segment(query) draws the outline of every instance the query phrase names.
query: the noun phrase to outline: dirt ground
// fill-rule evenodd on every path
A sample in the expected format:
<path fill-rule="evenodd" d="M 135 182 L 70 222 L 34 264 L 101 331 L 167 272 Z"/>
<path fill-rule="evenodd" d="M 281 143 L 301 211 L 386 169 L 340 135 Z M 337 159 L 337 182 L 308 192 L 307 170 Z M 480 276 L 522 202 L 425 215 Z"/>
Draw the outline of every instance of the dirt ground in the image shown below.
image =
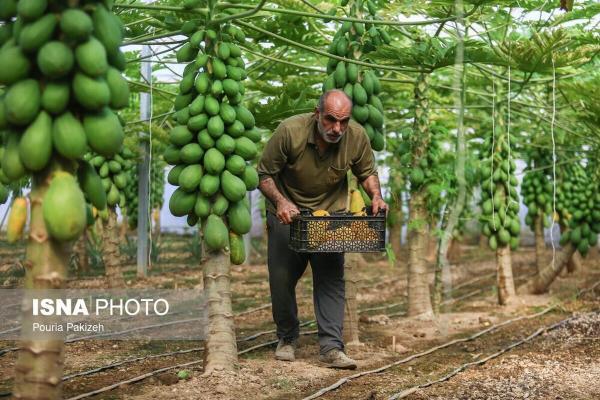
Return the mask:
<path fill-rule="evenodd" d="M 232 400 L 259 399 L 302 399 L 345 377 L 403 360 L 410 356 L 457 338 L 464 338 L 508 320 L 541 312 L 551 305 L 561 302 L 556 308 L 536 317 L 520 319 L 492 330 L 472 340 L 454 344 L 374 374 L 370 374 L 354 379 L 318 398 L 325 399 L 384 399 L 417 385 L 432 384 L 415 390 L 405 398 L 415 399 L 600 399 L 600 285 L 576 298 L 577 291 L 600 282 L 600 259 L 596 254 L 588 256 L 581 271 L 558 278 L 546 296 L 521 296 L 519 302 L 511 307 L 497 307 L 496 301 L 493 253 L 474 247 L 464 247 L 461 261 L 452 266 L 452 290 L 438 318 L 430 321 L 406 318 L 406 266 L 402 259 L 393 267 L 384 260 L 367 256 L 368 263 L 359 269 L 359 309 L 378 308 L 360 314 L 360 346 L 348 348 L 348 352 L 359 364 L 358 371 L 339 371 L 323 368 L 318 361 L 318 347 L 314 322 L 303 326 L 296 362 L 289 363 L 273 360 L 274 345 L 267 345 L 241 355 L 235 372 L 206 377 L 202 375 L 202 353 L 193 349 L 203 346 L 201 342 L 88 340 L 65 345 L 65 375 L 86 371 L 87 375 L 69 377 L 64 383 L 64 397 L 69 398 L 116 383 L 114 388 L 88 398 L 149 400 L 170 399 Z M 262 332 L 256 339 L 237 342 L 239 351 L 274 340 L 266 265 L 234 266 L 232 291 L 238 338 Z M 149 278 L 138 280 L 130 273 L 126 281 L 130 287 L 202 288 L 202 271 L 186 251 L 186 244 L 174 240 L 166 245 Z M 528 336 L 540 328 L 573 316 L 571 320 L 481 365 L 472 365 L 443 382 L 433 383 L 464 364 L 480 360 Z M 308 270 L 297 287 L 300 321 L 313 320 L 311 275 Z M 533 248 L 524 248 L 513 255 L 513 269 L 518 285 L 534 272 Z M 0 355 L 0 394 L 10 391 L 16 352 Z M 87 288 L 102 287 L 105 283 L 103 277 L 92 275 L 69 281 L 69 287 Z M 2 260 L 20 255 L 1 248 Z M 125 363 L 96 372 L 89 370 L 121 361 Z M 147 377 L 128 384 L 117 383 L 149 373 Z M 16 342 L 0 341 L 0 349 L 12 348 Z M 190 372 L 187 379 L 178 379 L 177 372 Z M 186 362 L 195 362 L 192 366 L 176 367 Z M 162 368 L 172 368 L 162 373 L 152 373 Z M 188 349 L 186 353 L 163 355 Z"/>

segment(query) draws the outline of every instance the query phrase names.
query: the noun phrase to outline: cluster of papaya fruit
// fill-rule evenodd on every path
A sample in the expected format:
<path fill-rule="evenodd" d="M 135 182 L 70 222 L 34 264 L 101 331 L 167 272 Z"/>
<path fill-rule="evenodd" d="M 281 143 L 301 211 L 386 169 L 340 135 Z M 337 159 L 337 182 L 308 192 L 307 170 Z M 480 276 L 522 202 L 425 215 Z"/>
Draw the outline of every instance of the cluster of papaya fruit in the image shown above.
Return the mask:
<path fill-rule="evenodd" d="M 52 176 L 49 189 L 43 198 L 44 220 L 48 231 L 53 238 L 64 241 L 73 240 L 81 234 L 86 224 L 85 200 L 81 188 L 89 196 L 98 191 L 98 179 L 90 179 L 90 170 L 83 157 L 91 150 L 105 157 L 111 157 L 120 150 L 124 136 L 121 120 L 113 110 L 126 107 L 129 97 L 128 85 L 121 72 L 125 67 L 125 57 L 118 47 L 122 44 L 123 30 L 121 22 L 111 11 L 112 1 L 89 1 L 79 6 L 78 2 L 62 2 L 43 0 L 2 0 L 0 4 L 0 66 L 0 84 L 6 85 L 6 91 L 0 98 L 0 138 L 4 147 L 1 162 L 0 181 L 4 184 L 32 174 L 44 173 L 49 167 L 58 169 Z M 78 181 L 69 173 L 60 170 L 75 170 L 78 166 L 86 182 Z"/>
<path fill-rule="evenodd" d="M 342 89 L 353 100 L 352 118 L 363 126 L 375 151 L 382 151 L 385 145 L 384 132 L 384 107 L 378 95 L 381 91 L 381 84 L 374 72 L 370 70 L 361 70 L 357 64 L 330 58 L 327 65 L 327 77 L 323 85 L 324 92 L 334 89 Z M 359 59 L 361 55 L 374 50 L 383 43 L 389 43 L 391 40 L 387 32 L 370 23 L 344 21 L 341 27 L 336 33 L 328 49 L 330 54 L 350 59 Z M 363 16 L 366 8 L 372 19 L 376 17 L 377 9 L 371 1 L 360 1 L 352 3 L 350 15 Z"/>
<path fill-rule="evenodd" d="M 261 139 L 260 133 L 255 127 L 255 121 L 251 112 L 241 104 L 245 90 L 242 81 L 247 77 L 241 49 L 235 42 L 243 43 L 246 37 L 241 30 L 231 25 L 210 29 L 196 28 L 193 21 L 187 21 L 182 30 L 189 34 L 189 40 L 177 53 L 178 62 L 190 62 L 185 68 L 175 103 L 177 125 L 169 132 L 170 145 L 165 149 L 164 158 L 168 164 L 174 165 L 167 177 L 169 183 L 178 187 L 169 200 L 169 209 L 174 216 L 187 216 L 188 225 L 193 226 L 202 220 L 205 244 L 211 250 L 224 249 L 229 243 L 231 260 L 235 264 L 242 263 L 245 257 L 241 235 L 248 233 L 252 225 L 246 192 L 255 189 L 259 182 L 257 171 L 249 162 L 257 156 L 257 144 Z"/>
<path fill-rule="evenodd" d="M 561 232 L 560 242 L 563 246 L 570 242 L 584 258 L 591 247 L 596 245 L 600 231 L 600 194 L 590 179 L 590 175 L 586 171 L 579 163 L 565 165 L 557 194 L 557 208 L 561 217 L 567 226 L 566 232 Z"/>
<path fill-rule="evenodd" d="M 427 180 L 431 178 L 435 168 L 438 164 L 439 159 L 442 151 L 436 135 L 432 133 L 430 140 L 427 147 L 427 153 L 421 157 L 417 165 L 412 166 L 413 152 L 411 148 L 411 138 L 413 134 L 413 130 L 409 128 L 404 128 L 401 134 L 401 141 L 395 153 L 399 154 L 401 164 L 407 168 L 410 168 L 409 177 L 409 181 L 411 185 L 411 190 L 418 190 Z"/>
<path fill-rule="evenodd" d="M 525 204 L 528 208 L 528 212 L 525 218 L 526 223 L 534 232 L 535 228 L 535 219 L 540 215 L 546 228 L 550 227 L 551 221 L 548 217 L 553 218 L 553 186 L 552 182 L 544 172 L 539 170 L 537 171 L 526 172 L 521 187 L 521 195 Z"/>
<path fill-rule="evenodd" d="M 482 214 L 480 218 L 483 234 L 489 238 L 488 243 L 490 248 L 495 251 L 500 247 L 510 246 L 512 250 L 516 250 L 519 245 L 521 227 L 519 217 L 519 196 L 517 191 L 518 181 L 515 175 L 516 164 L 510 155 L 508 142 L 506 136 L 502 134 L 496 139 L 493 147 L 489 139 L 484 143 L 485 148 L 492 148 L 492 154 L 481 162 L 480 176 L 482 181 L 481 192 L 481 208 Z"/>
<path fill-rule="evenodd" d="M 134 154 L 124 146 L 120 152 L 111 157 L 107 157 L 93 153 L 88 153 L 84 158 L 94 168 L 100 179 L 104 197 L 105 199 L 104 203 L 114 209 L 117 205 L 121 208 L 124 208 L 126 204 L 125 190 L 130 182 L 132 170 L 135 166 Z M 102 201 L 102 194 L 101 197 L 93 200 L 89 198 L 90 202 L 100 210 L 105 208 Z"/>

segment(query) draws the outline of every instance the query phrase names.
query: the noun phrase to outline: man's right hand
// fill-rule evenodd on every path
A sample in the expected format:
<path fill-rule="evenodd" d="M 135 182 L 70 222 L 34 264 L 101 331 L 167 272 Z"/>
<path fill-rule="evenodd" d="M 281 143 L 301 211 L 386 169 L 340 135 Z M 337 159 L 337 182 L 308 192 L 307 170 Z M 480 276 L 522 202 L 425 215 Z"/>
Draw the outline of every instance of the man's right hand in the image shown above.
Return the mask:
<path fill-rule="evenodd" d="M 294 217 L 300 214 L 298 207 L 293 203 L 286 199 L 283 199 L 277 203 L 277 216 L 280 222 L 286 225 L 291 223 Z"/>

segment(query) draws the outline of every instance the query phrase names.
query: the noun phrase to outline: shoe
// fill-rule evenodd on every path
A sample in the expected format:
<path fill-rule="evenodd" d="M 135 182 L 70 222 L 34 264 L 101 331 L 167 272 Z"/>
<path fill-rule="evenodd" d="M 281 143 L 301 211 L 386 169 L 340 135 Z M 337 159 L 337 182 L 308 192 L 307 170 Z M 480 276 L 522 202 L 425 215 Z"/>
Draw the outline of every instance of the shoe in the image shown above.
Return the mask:
<path fill-rule="evenodd" d="M 336 349 L 330 349 L 327 353 L 320 355 L 319 360 L 321 363 L 326 364 L 326 366 L 330 368 L 345 369 L 356 369 L 357 365 L 356 361 L 347 356 L 342 350 Z"/>
<path fill-rule="evenodd" d="M 280 339 L 275 352 L 275 359 L 285 361 L 295 361 L 295 352 L 297 345 L 297 340 L 293 339 Z"/>

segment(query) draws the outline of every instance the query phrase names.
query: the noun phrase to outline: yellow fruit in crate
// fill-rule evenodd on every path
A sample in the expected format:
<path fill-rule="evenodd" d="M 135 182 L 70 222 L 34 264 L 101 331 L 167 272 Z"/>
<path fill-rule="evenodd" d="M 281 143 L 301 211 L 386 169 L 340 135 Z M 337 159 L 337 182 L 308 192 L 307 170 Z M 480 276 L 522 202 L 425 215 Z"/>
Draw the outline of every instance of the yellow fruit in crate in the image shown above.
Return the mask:
<path fill-rule="evenodd" d="M 366 206 L 363 198 L 359 190 L 353 190 L 351 193 L 350 207 L 350 211 L 353 215 L 358 216 L 364 216 L 367 214 L 364 210 Z"/>
<path fill-rule="evenodd" d="M 317 210 L 313 211 L 312 215 L 315 216 L 319 217 L 330 216 L 329 212 L 325 210 Z"/>

